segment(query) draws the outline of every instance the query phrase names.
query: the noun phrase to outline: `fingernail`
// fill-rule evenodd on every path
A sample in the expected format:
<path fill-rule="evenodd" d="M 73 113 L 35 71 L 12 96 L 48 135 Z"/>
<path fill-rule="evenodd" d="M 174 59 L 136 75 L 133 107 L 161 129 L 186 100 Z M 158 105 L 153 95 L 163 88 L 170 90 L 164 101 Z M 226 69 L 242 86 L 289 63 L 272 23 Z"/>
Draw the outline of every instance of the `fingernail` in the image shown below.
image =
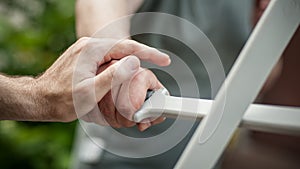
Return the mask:
<path fill-rule="evenodd" d="M 168 59 L 168 64 L 172 63 L 171 62 L 170 56 Z"/>
<path fill-rule="evenodd" d="M 142 127 L 141 131 L 144 131 L 150 127 L 151 127 L 151 122 L 146 122 L 148 123 L 142 123 Z"/>
<path fill-rule="evenodd" d="M 161 52 L 161 53 L 164 57 L 168 59 L 167 62 L 167 64 L 170 64 L 171 62 L 170 56 L 168 54 Z"/>

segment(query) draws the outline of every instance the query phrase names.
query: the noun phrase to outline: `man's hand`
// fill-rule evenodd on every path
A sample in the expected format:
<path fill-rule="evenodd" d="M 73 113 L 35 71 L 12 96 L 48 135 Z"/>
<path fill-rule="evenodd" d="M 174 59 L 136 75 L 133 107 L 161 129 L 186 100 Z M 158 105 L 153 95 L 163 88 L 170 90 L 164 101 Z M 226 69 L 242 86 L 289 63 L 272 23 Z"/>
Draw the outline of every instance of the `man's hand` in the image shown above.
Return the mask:
<path fill-rule="evenodd" d="M 160 123 L 164 121 L 163 117 L 153 120 L 147 119 L 142 122 L 137 124 L 132 121 L 134 113 L 143 105 L 146 95 L 147 90 L 150 89 L 154 90 L 162 88 L 162 84 L 158 81 L 156 77 L 150 70 L 140 68 L 133 77 L 125 82 L 121 85 L 115 86 L 112 90 L 107 93 L 99 103 L 100 112 L 102 113 L 106 122 L 111 126 L 115 128 L 127 127 L 131 127 L 137 125 L 140 131 L 144 131 L 152 125 Z M 87 121 L 98 123 L 100 123 L 94 120 L 97 119 L 97 112 L 93 112 L 86 115 L 83 119 Z M 113 61 L 108 64 L 101 66 L 97 73 L 103 72 L 104 70 L 117 63 L 117 61 Z"/>
<path fill-rule="evenodd" d="M 0 119 L 14 120 L 47 121 L 59 121 L 66 122 L 74 120 L 94 111 L 98 107 L 97 103 L 106 95 L 106 93 L 116 86 L 120 86 L 123 82 L 127 81 L 133 77 L 139 69 L 140 64 L 139 59 L 150 61 L 161 66 L 167 66 L 170 62 L 169 57 L 155 49 L 136 42 L 131 40 L 118 41 L 110 39 L 104 39 L 82 38 L 69 48 L 44 74 L 37 78 L 24 77 L 14 78 L 0 76 L 0 108 L 1 110 Z M 111 66 L 97 75 L 97 71 L 100 66 L 112 60 L 120 60 L 118 63 Z"/>

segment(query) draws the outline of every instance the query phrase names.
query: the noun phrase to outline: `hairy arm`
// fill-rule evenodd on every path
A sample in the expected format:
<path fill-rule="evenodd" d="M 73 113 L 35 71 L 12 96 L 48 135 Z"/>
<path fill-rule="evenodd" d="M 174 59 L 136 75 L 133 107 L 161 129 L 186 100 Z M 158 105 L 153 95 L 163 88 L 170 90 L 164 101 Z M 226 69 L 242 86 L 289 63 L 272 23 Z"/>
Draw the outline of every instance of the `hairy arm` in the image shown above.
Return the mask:
<path fill-rule="evenodd" d="M 35 120 L 40 119 L 40 115 L 45 113 L 35 113 L 38 112 L 45 112 L 41 106 L 45 100 L 38 97 L 39 93 L 37 88 L 36 90 L 36 79 L 29 77 L 9 77 L 0 75 L 0 109 L 1 111 L 0 120 Z M 44 116 L 45 119 L 49 119 L 49 117 Z"/>
<path fill-rule="evenodd" d="M 120 41 L 108 39 L 81 38 L 63 53 L 47 71 L 37 78 L 29 77 L 11 77 L 0 75 L 0 120 L 37 121 L 49 121 L 68 122 L 84 116 L 88 114 L 96 107 L 98 102 L 115 86 L 119 86 L 129 80 L 139 70 L 139 59 L 149 61 L 162 66 L 166 66 L 170 63 L 169 56 L 155 49 L 131 40 L 126 40 Z M 111 66 L 100 73 L 97 73 L 98 68 L 107 62 L 112 60 L 119 60 L 119 62 Z M 102 119 L 97 119 L 97 124 L 106 124 Z M 101 116 L 100 112 L 96 115 Z"/>

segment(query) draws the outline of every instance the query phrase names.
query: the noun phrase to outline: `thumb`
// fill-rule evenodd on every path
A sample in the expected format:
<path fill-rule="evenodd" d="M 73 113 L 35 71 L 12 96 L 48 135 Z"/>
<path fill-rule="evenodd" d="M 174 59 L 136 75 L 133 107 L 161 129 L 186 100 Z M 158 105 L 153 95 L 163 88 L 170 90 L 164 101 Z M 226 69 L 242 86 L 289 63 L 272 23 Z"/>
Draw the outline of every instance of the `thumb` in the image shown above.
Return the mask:
<path fill-rule="evenodd" d="M 95 87 L 96 97 L 97 101 L 100 101 L 108 91 L 110 91 L 112 88 L 121 84 L 125 81 L 130 79 L 139 69 L 140 65 L 140 60 L 135 56 L 130 55 L 124 58 L 119 61 L 115 64 L 112 65 L 96 76 L 95 77 Z"/>

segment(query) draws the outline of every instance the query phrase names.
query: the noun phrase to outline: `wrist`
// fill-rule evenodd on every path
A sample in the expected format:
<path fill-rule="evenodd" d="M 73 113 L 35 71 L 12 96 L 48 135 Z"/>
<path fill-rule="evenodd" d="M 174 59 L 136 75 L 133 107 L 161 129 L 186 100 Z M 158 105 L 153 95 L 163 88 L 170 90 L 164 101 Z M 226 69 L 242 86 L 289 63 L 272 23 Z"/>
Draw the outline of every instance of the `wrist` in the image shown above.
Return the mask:
<path fill-rule="evenodd" d="M 73 85 L 72 84 L 64 85 L 60 84 L 63 83 L 65 84 L 69 82 L 64 80 L 62 81 L 58 80 L 54 81 L 53 80 L 50 75 L 46 75 L 46 76 L 43 75 L 38 78 L 35 81 L 33 85 L 35 93 L 35 96 L 33 96 L 39 100 L 38 104 L 38 108 L 40 111 L 42 116 L 41 117 L 43 121 L 69 122 L 74 121 L 72 120 L 78 119 L 75 117 L 77 117 L 73 107 L 72 90 L 68 87 Z"/>
<path fill-rule="evenodd" d="M 1 115 L 1 119 L 8 120 L 18 120 L 22 121 L 33 120 L 38 120 L 39 118 L 37 111 L 38 113 L 38 105 L 39 100 L 36 96 L 36 91 L 33 89 L 35 85 L 35 79 L 31 77 L 12 77 L 0 76 L 1 80 L 0 88 L 1 94 L 0 99 L 1 97 L 0 105 L 1 111 L 2 109 Z"/>
<path fill-rule="evenodd" d="M 40 76 L 39 78 L 32 78 L 25 88 L 24 89 L 26 93 L 31 93 L 27 96 L 31 98 L 34 105 L 32 105 L 33 112 L 35 119 L 32 120 L 36 121 L 57 121 L 55 117 L 55 103 L 51 102 L 50 103 L 49 95 L 50 92 L 46 85 L 47 83 L 44 82 L 40 80 Z"/>

